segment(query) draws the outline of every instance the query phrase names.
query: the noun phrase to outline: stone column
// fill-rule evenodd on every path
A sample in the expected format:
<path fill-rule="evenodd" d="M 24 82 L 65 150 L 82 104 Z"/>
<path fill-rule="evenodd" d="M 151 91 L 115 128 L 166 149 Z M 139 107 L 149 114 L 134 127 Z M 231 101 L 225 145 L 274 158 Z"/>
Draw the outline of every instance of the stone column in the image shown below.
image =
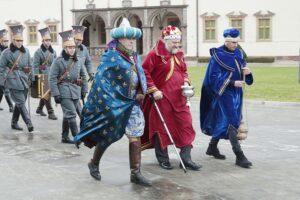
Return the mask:
<path fill-rule="evenodd" d="M 112 27 L 105 27 L 106 33 L 106 43 L 110 42 L 112 39 L 111 34 L 110 36 L 110 31 L 114 28 Z"/>
<path fill-rule="evenodd" d="M 181 26 L 182 38 L 182 46 L 184 47 L 182 47 L 185 54 L 187 53 L 187 30 L 186 26 Z"/>
<path fill-rule="evenodd" d="M 142 28 L 143 32 L 143 55 L 147 55 L 151 49 L 152 46 L 151 41 L 152 36 L 151 35 L 151 27 L 147 26 L 143 26 Z"/>

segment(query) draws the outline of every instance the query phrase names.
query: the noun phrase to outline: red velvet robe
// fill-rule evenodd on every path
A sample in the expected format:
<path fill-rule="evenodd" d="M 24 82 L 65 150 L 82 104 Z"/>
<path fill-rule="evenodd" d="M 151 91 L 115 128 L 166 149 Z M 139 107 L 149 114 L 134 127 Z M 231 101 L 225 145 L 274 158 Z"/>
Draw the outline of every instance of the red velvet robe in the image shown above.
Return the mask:
<path fill-rule="evenodd" d="M 152 93 L 158 90 L 163 91 L 163 98 L 156 101 L 176 146 L 179 148 L 186 146 L 192 146 L 192 143 L 195 137 L 195 132 L 192 126 L 192 117 L 189 108 L 186 104 L 187 102 L 186 97 L 183 96 L 181 87 L 185 81 L 189 82 L 186 65 L 183 56 L 183 52 L 181 51 L 174 55 L 168 52 L 165 47 L 165 45 L 160 39 L 157 43 L 154 49 L 149 52 L 142 65 L 146 76 L 147 84 L 147 94 Z M 153 148 L 154 146 L 154 135 L 157 133 L 160 139 L 160 145 L 163 150 L 172 143 L 171 142 L 155 108 L 148 95 L 147 95 L 143 102 L 142 109 L 144 113 L 145 121 L 145 132 L 141 139 L 142 141 L 142 149 Z"/>

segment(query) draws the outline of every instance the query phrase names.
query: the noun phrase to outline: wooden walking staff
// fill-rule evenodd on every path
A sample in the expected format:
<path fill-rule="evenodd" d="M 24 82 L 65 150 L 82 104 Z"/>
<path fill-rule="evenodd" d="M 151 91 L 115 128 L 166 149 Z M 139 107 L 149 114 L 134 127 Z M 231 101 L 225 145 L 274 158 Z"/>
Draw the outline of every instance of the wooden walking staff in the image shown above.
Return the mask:
<path fill-rule="evenodd" d="M 187 171 L 185 166 L 174 143 L 173 139 L 171 135 L 164 119 L 154 98 L 153 95 L 154 94 L 150 94 L 149 96 L 153 103 L 160 118 L 161 122 L 162 122 L 167 133 L 172 145 L 173 146 L 176 153 L 179 159 L 182 166 L 182 168 L 186 174 Z"/>

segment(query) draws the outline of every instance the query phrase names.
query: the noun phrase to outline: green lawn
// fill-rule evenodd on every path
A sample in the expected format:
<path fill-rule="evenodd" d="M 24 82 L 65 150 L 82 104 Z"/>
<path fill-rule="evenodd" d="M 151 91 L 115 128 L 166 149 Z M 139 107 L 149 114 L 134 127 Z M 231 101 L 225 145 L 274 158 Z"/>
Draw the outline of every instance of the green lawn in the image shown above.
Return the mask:
<path fill-rule="evenodd" d="M 245 93 L 246 99 L 261 100 L 273 101 L 296 102 L 300 102 L 300 85 L 298 82 L 298 67 L 252 67 L 251 69 L 254 76 L 254 82 L 252 86 L 246 86 Z M 206 69 L 206 67 L 201 66 L 199 67 L 189 67 L 188 72 L 191 79 L 192 83 L 195 88 L 196 96 L 199 96 L 201 86 Z"/>

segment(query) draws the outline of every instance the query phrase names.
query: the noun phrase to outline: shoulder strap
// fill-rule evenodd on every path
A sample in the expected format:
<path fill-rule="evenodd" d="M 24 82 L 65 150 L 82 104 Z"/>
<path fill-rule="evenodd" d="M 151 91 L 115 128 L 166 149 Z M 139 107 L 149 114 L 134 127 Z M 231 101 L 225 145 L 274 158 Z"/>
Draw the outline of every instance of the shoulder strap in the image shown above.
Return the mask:
<path fill-rule="evenodd" d="M 17 58 L 12 66 L 4 79 L 4 82 L 6 80 L 8 75 L 15 69 L 19 62 L 23 54 L 24 53 L 20 52 Z"/>
<path fill-rule="evenodd" d="M 75 64 L 75 63 L 74 59 L 70 65 L 66 70 L 60 77 L 58 81 L 59 82 L 61 82 L 66 75 L 72 70 Z"/>
<path fill-rule="evenodd" d="M 48 63 L 49 59 L 51 55 L 51 52 L 49 52 L 46 58 L 42 64 L 43 65 L 49 64 Z"/>

